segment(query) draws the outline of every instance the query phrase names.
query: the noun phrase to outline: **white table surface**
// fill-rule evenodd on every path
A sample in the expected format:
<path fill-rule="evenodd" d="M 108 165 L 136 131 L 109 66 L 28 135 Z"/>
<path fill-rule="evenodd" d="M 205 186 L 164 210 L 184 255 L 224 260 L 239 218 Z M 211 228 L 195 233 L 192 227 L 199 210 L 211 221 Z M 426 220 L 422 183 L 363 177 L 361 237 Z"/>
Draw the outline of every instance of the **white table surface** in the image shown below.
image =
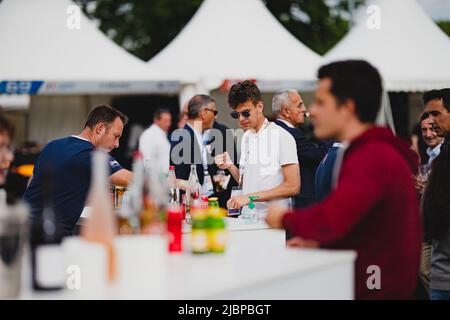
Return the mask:
<path fill-rule="evenodd" d="M 334 251 L 311 249 L 285 248 L 285 231 L 267 229 L 265 230 L 248 230 L 244 232 L 228 232 L 228 245 L 224 254 L 214 254 L 194 255 L 189 252 L 190 234 L 183 235 L 184 253 L 170 254 L 167 259 L 167 280 L 164 284 L 165 294 L 157 298 L 164 299 L 353 299 L 353 268 L 356 255 L 353 251 Z M 35 293 L 24 289 L 19 299 L 74 299 L 73 294 L 67 290 L 53 293 Z M 131 298 L 112 288 L 108 293 L 94 298 L 107 299 L 126 299 Z M 145 299 L 154 296 L 150 289 L 134 294 L 133 298 Z"/>

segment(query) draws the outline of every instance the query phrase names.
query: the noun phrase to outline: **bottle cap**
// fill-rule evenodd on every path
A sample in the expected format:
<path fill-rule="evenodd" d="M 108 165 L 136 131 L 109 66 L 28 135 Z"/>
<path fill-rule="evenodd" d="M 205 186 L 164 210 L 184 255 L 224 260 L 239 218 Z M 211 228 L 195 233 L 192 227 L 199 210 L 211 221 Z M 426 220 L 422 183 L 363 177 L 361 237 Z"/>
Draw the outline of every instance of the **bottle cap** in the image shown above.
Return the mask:
<path fill-rule="evenodd" d="M 169 166 L 169 170 L 175 170 L 175 166 Z"/>
<path fill-rule="evenodd" d="M 249 206 L 247 206 L 251 209 L 254 209 L 255 208 L 254 201 L 253 203 L 254 199 L 258 199 L 260 197 L 258 196 L 248 196 L 248 197 L 250 200 Z"/>

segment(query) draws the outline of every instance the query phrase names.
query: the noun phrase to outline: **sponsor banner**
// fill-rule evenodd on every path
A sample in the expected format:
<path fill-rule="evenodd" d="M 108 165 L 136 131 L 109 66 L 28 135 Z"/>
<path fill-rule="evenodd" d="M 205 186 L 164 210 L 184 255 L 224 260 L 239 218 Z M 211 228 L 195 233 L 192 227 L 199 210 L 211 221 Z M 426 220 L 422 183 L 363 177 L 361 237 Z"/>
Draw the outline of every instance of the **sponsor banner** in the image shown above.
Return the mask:
<path fill-rule="evenodd" d="M 55 95 L 64 94 L 128 94 L 132 93 L 139 94 L 154 93 L 177 94 L 180 88 L 180 83 L 177 81 L 85 81 L 81 82 L 75 81 L 50 81 L 46 82 L 42 81 L 0 81 L 0 94 L 57 94 Z"/>

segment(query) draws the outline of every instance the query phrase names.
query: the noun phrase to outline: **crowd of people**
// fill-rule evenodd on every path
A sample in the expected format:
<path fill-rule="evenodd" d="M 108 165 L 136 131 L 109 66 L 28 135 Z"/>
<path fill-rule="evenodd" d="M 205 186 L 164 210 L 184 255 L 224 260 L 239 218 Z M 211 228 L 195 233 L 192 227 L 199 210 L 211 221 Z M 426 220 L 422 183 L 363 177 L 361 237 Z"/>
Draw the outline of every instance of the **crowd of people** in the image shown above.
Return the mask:
<path fill-rule="evenodd" d="M 183 106 L 178 129 L 168 134 L 172 119 L 169 110 L 161 109 L 154 113 L 153 122 L 138 141 L 145 162 L 156 165 L 164 172 L 174 165 L 179 188 L 186 191 L 192 163 L 196 165 L 199 182 L 205 195 L 217 196 L 222 207 L 240 209 L 248 205 L 252 196 L 259 214 L 271 228 L 286 229 L 287 246 L 297 247 L 353 250 L 357 252 L 355 268 L 355 298 L 360 299 L 411 299 L 420 285 L 431 299 L 450 299 L 450 198 L 447 194 L 450 189 L 450 89 L 433 90 L 423 94 L 424 109 L 420 119 L 420 137 L 426 145 L 427 179 L 419 168 L 419 158 L 409 144 L 394 135 L 390 129 L 378 126 L 375 122 L 381 103 L 382 79 L 377 69 L 365 61 L 351 60 L 331 63 L 318 69 L 318 83 L 313 102 L 307 111 L 303 98 L 296 90 L 281 90 L 272 97 L 272 111 L 276 121 L 269 121 L 263 112 L 264 105 L 259 88 L 253 81 L 246 80 L 233 85 L 228 92 L 229 115 L 238 122 L 239 130 L 232 130 L 217 121 L 218 110 L 214 99 L 207 95 L 195 95 Z M 109 152 L 117 147 L 128 117 L 106 104 L 92 109 L 81 133 L 50 142 L 42 149 L 23 199 L 31 206 L 31 219 L 37 219 L 42 212 L 42 187 L 45 170 L 50 165 L 53 169 L 55 213 L 66 235 L 71 235 L 85 205 L 91 177 L 91 156 L 94 149 L 102 149 Z M 0 183 L 4 183 L 5 173 L 13 159 L 9 148 L 13 134 L 13 127 L 4 115 L 0 113 Z M 111 184 L 126 186 L 133 180 L 133 174 L 111 157 L 109 161 Z M 314 127 L 315 142 L 308 139 L 302 130 L 306 117 L 310 117 Z M 216 188 L 219 175 L 229 177 L 224 188 Z M 378 273 L 379 281 L 370 286 L 371 269 Z M 231 189 L 238 186 L 242 189 L 239 195 L 231 195 Z M 242 134 L 239 149 L 236 142 L 240 130 Z"/>

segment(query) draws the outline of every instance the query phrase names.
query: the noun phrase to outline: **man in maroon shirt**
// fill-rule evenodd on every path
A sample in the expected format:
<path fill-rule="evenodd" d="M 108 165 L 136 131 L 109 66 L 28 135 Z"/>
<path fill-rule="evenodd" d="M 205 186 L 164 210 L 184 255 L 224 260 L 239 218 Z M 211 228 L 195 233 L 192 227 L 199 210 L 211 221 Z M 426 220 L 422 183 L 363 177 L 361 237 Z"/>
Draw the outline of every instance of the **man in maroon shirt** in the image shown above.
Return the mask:
<path fill-rule="evenodd" d="M 334 167 L 333 190 L 322 202 L 307 208 L 289 212 L 278 206 L 270 206 L 266 220 L 269 225 L 276 228 L 284 228 L 296 236 L 288 244 L 292 246 L 353 250 L 358 253 L 355 268 L 355 298 L 360 299 L 407 299 L 412 297 L 418 275 L 422 235 L 418 201 L 414 187 L 413 176 L 417 168 L 417 158 L 405 143 L 394 136 L 389 129 L 375 126 L 374 124 L 381 101 L 382 89 L 381 78 L 377 70 L 367 62 L 354 60 L 337 62 L 321 67 L 318 73 L 319 83 L 310 112 L 315 127 L 314 134 L 321 139 L 334 138 L 345 143 Z"/>

